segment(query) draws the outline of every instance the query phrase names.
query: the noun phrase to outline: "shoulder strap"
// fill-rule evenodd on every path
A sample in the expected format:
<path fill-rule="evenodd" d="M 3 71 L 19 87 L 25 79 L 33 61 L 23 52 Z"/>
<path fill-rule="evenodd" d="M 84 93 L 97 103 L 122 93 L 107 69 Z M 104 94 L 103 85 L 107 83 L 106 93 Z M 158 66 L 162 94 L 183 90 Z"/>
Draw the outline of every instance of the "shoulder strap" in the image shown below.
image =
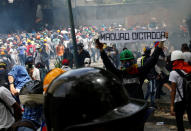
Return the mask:
<path fill-rule="evenodd" d="M 175 71 L 182 77 L 184 78 L 186 76 L 184 74 L 181 70 L 177 69 Z"/>
<path fill-rule="evenodd" d="M 0 97 L 0 101 L 3 105 L 4 103 L 4 105 L 11 114 L 14 118 L 14 115 L 10 108 L 8 106 L 5 102 L 6 101 L 3 101 Z"/>
<path fill-rule="evenodd" d="M 141 66 L 145 65 L 144 64 L 144 60 L 145 56 L 142 56 L 141 59 Z"/>
<path fill-rule="evenodd" d="M 174 70 L 182 77 L 184 78 L 186 76 L 178 69 Z M 183 100 L 183 97 L 180 92 L 178 88 L 177 89 L 178 93 L 182 100 Z"/>

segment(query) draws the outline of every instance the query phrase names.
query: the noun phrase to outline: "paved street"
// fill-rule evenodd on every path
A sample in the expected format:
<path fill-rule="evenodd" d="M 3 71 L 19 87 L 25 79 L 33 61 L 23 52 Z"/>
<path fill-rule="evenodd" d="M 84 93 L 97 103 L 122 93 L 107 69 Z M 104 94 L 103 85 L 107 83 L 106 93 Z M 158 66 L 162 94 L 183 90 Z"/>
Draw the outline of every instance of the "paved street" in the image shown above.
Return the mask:
<path fill-rule="evenodd" d="M 145 131 L 175 131 L 177 130 L 176 125 L 175 116 L 171 116 L 170 113 L 170 93 L 167 88 L 163 88 L 163 91 L 167 94 L 162 96 L 161 97 L 158 101 L 157 99 L 157 108 L 153 115 L 152 115 L 146 123 L 145 126 Z M 185 114 L 185 120 L 184 124 L 185 128 L 186 131 L 191 131 L 191 127 L 188 122 L 187 117 Z M 144 93 L 146 90 L 146 83 L 144 83 L 143 88 Z"/>

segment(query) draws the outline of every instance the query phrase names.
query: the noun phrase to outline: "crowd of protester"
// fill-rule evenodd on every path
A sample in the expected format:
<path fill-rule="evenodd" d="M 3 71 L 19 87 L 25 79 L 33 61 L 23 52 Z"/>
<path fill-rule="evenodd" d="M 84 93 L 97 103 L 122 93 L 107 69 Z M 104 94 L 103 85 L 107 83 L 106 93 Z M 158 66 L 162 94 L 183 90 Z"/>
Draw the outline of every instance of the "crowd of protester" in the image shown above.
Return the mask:
<path fill-rule="evenodd" d="M 26 33 L 26 32 L 4 35 L 6 34 L 0 34 L 0 84 L 5 87 L 0 89 L 0 94 L 6 94 L 0 96 L 1 99 L 6 99 L 7 105 L 12 108 L 17 112 L 24 110 L 22 114 L 22 120 L 27 123 L 19 125 L 18 131 L 25 130 L 30 131 L 38 129 L 42 124 L 44 122 L 42 108 L 42 104 L 38 104 L 35 106 L 22 105 L 19 98 L 20 93 L 23 87 L 29 82 L 33 80 L 37 80 L 43 82 L 47 73 L 52 71 L 53 68 L 59 68 L 65 71 L 75 68 L 74 53 L 74 49 L 70 32 L 71 28 L 62 28 L 55 30 L 45 30 L 38 32 Z M 122 80 L 130 97 L 148 100 L 150 95 L 151 106 L 157 109 L 156 100 L 161 98 L 159 97 L 166 94 L 161 87 L 167 87 L 171 92 L 174 91 L 170 83 L 172 82 L 177 83 L 171 72 L 173 69 L 174 64 L 171 59 L 170 55 L 173 50 L 169 50 L 169 48 L 158 42 L 142 44 L 141 46 L 128 48 L 130 46 L 122 45 L 117 43 L 105 44 L 99 42 L 99 40 L 96 41 L 99 31 L 128 30 L 121 25 L 112 25 L 108 27 L 104 25 L 100 27 L 92 26 L 82 26 L 76 29 L 75 30 L 77 43 L 78 63 L 78 67 L 89 67 L 93 63 L 100 62 L 100 57 L 103 61 L 104 65 L 106 69 L 112 72 Z M 191 47 L 187 43 L 183 43 L 181 48 L 182 56 L 180 59 L 190 64 L 191 62 Z M 7 111 L 7 123 L 0 121 L 0 131 L 3 131 L 11 126 L 14 120 L 11 115 Z M 142 86 L 146 79 L 148 84 L 146 94 L 143 93 Z M 138 83 L 128 83 L 132 74 L 134 75 L 131 78 L 132 82 L 136 79 L 140 81 Z M 183 130 L 183 126 L 179 124 L 177 128 Z M 16 119 L 17 118 L 21 117 L 21 114 L 17 113 Z M 175 113 L 172 106 L 171 114 Z M 176 117 L 180 118 L 182 114 L 178 114 Z M 22 109 L 17 105 L 21 104 Z M 125 57 L 129 54 L 129 58 Z M 54 64 L 54 67 L 49 65 Z M 133 89 L 130 84 L 133 84 Z M 180 110 L 175 110 L 175 112 L 179 111 Z M 187 73 L 191 73 L 188 70 Z M 0 113 L 2 115 L 2 109 Z"/>

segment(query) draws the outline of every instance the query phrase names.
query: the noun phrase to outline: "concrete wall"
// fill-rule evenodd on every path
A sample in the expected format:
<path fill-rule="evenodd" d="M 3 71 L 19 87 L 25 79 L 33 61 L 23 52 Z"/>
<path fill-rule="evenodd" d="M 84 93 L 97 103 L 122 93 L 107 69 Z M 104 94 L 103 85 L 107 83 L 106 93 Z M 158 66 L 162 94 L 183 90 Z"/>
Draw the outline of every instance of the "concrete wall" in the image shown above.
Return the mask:
<path fill-rule="evenodd" d="M 159 8 L 158 10 L 156 9 L 158 5 L 153 5 L 151 6 L 147 4 L 138 4 L 140 5 L 134 4 L 130 4 L 132 5 L 126 4 L 119 4 L 117 5 L 92 6 L 79 6 L 75 8 L 75 13 L 76 11 L 75 18 L 75 19 L 79 25 L 87 25 L 91 24 L 95 25 L 106 24 L 116 23 L 127 24 L 131 23 L 132 25 L 132 21 L 136 22 L 134 24 L 142 22 L 143 24 L 145 20 L 147 24 L 151 17 L 161 17 L 166 18 L 165 13 L 169 11 L 164 8 L 161 8 L 162 12 Z M 137 17 L 137 18 L 133 18 L 133 16 Z M 160 13 L 162 14 L 159 14 L 159 11 L 160 11 Z"/>
<path fill-rule="evenodd" d="M 161 22 L 163 21 L 168 22 L 170 18 L 169 17 L 173 11 L 169 11 L 173 8 L 170 3 L 155 3 L 138 3 L 140 4 L 134 3 L 130 3 L 132 4 L 121 4 L 109 5 L 79 6 L 73 6 L 73 13 L 76 26 L 77 25 L 98 25 L 116 23 L 125 24 L 131 26 L 134 24 L 143 25 L 148 24 L 152 17 L 154 17 Z M 61 7 L 63 8 L 58 8 L 54 9 L 54 14 L 55 18 L 54 23 L 57 25 L 63 24 L 66 25 L 69 21 L 69 17 L 68 8 L 66 7 Z"/>
<path fill-rule="evenodd" d="M 113 5 L 95 6 L 75 6 L 77 7 L 73 8 L 73 12 L 75 23 L 78 25 L 99 25 L 104 23 L 107 24 L 116 23 L 120 23 L 122 24 L 126 22 L 127 16 L 139 14 L 142 14 L 149 11 L 149 9 L 148 7 L 144 7 L 144 11 L 143 11 L 139 9 L 135 9 L 135 5 L 132 5 L 130 6 L 126 4 L 120 4 L 118 5 Z M 55 20 L 54 21 L 55 24 L 68 23 L 67 17 L 69 17 L 68 9 L 67 7 L 63 7 L 61 8 L 55 8 L 54 11 Z"/>

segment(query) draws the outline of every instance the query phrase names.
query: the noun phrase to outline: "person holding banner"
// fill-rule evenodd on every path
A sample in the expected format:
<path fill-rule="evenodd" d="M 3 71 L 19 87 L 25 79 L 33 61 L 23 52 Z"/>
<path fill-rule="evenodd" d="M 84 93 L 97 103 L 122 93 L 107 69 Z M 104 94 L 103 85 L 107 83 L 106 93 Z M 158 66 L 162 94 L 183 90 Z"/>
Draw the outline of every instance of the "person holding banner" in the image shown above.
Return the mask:
<path fill-rule="evenodd" d="M 163 51 L 162 49 L 163 47 L 164 41 L 161 41 L 148 61 L 141 67 L 137 67 L 134 57 L 132 52 L 127 49 L 121 52 L 120 56 L 121 66 L 122 64 L 121 70 L 120 70 L 116 68 L 115 67 L 109 59 L 105 52 L 103 48 L 103 43 L 100 43 L 99 39 L 97 39 L 96 41 L 95 39 L 96 45 L 96 47 L 100 50 L 101 56 L 101 57 L 106 68 L 108 70 L 120 78 L 121 81 L 127 90 L 129 96 L 133 98 L 144 99 L 144 97 L 142 89 L 142 85 L 146 77 L 150 70 L 151 69 L 154 67 L 158 60 L 159 56 Z"/>

